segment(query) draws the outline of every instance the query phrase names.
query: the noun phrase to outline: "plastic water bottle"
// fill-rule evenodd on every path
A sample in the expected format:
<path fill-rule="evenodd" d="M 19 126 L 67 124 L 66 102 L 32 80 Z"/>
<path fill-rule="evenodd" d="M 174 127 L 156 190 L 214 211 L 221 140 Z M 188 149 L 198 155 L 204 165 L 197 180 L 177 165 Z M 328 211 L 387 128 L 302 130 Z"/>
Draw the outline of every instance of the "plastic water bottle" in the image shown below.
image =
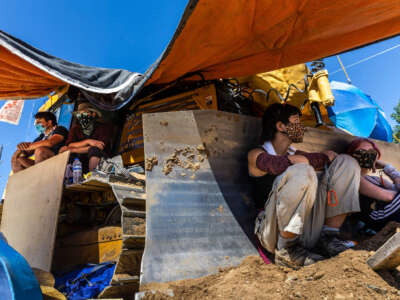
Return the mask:
<path fill-rule="evenodd" d="M 72 166 L 71 164 L 67 164 L 66 168 L 64 181 L 65 185 L 67 185 L 71 183 L 73 175 L 72 172 Z"/>
<path fill-rule="evenodd" d="M 81 182 L 82 174 L 82 165 L 79 159 L 77 158 L 75 158 L 72 165 L 73 181 L 74 184 L 77 184 Z"/>

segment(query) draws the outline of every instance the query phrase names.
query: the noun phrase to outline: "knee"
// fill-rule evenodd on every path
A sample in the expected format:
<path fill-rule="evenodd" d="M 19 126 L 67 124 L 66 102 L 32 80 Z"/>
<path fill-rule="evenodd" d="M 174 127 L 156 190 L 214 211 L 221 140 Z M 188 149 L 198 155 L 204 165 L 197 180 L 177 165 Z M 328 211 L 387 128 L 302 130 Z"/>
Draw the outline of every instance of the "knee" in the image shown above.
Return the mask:
<path fill-rule="evenodd" d="M 360 167 L 356 159 L 355 159 L 351 156 L 347 154 L 339 154 L 332 163 L 332 165 L 334 165 L 338 167 L 342 167 L 346 169 L 346 171 L 353 172 L 360 172 Z"/>
<path fill-rule="evenodd" d="M 13 155 L 12 156 L 12 160 L 13 162 L 17 161 L 18 157 L 20 153 L 20 151 L 15 151 Z"/>
<path fill-rule="evenodd" d="M 103 156 L 103 152 L 100 148 L 93 146 L 91 146 L 88 151 L 88 156 L 89 158 L 94 157 L 102 158 L 101 157 Z"/>
<path fill-rule="evenodd" d="M 315 185 L 317 184 L 318 180 L 315 170 L 310 165 L 306 164 L 296 164 L 291 166 L 287 169 L 287 170 L 290 179 L 291 178 L 296 179 L 300 179 L 302 187 L 306 186 Z"/>
<path fill-rule="evenodd" d="M 36 149 L 35 150 L 34 152 L 35 160 L 41 159 L 41 158 L 49 156 L 49 149 L 46 147 L 40 147 Z"/>

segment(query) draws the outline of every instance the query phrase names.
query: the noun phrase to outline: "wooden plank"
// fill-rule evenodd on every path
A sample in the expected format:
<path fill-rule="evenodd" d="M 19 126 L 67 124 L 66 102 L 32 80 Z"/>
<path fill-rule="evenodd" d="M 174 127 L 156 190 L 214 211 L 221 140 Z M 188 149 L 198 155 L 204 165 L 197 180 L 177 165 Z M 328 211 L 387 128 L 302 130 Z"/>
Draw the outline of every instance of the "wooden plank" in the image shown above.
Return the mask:
<path fill-rule="evenodd" d="M 375 254 L 370 257 L 367 261 L 368 265 L 374 270 L 385 269 L 393 269 L 400 265 L 400 232 L 395 233 L 388 241 L 377 250 Z"/>
<path fill-rule="evenodd" d="M 69 152 L 67 151 L 15 174 L 10 177 L 7 184 L 7 190 L 2 219 L 1 228 L 10 245 L 17 250 L 20 254 L 24 256 L 31 266 L 46 271 L 50 271 L 57 226 L 58 217 L 63 187 L 64 175 L 69 156 Z"/>

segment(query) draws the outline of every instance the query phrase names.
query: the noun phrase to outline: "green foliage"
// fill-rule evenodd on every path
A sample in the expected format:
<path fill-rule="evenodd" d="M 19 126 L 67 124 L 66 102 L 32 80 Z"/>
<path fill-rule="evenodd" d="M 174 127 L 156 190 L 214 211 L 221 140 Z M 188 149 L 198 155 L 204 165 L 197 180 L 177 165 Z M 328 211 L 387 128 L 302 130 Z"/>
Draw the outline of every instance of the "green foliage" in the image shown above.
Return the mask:
<path fill-rule="evenodd" d="M 400 140 L 400 99 L 398 103 L 394 108 L 394 113 L 391 114 L 391 118 L 396 121 L 397 125 L 394 126 L 394 130 L 393 132 L 395 136 L 398 140 L 394 139 L 395 144 L 396 143 L 400 143 L 397 141 Z"/>

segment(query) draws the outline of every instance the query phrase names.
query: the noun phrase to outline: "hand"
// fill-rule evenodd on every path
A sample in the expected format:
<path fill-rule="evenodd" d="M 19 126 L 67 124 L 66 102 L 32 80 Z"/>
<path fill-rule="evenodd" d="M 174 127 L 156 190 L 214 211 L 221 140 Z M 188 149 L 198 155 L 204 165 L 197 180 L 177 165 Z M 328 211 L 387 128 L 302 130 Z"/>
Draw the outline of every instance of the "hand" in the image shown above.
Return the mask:
<path fill-rule="evenodd" d="M 23 150 L 28 150 L 29 146 L 33 143 L 25 142 L 23 142 L 17 145 L 17 149 L 20 150 L 25 151 Z"/>
<path fill-rule="evenodd" d="M 384 162 L 385 161 L 380 160 L 376 160 L 374 167 L 374 169 L 382 169 L 388 164 Z"/>
<path fill-rule="evenodd" d="M 301 155 L 289 155 L 288 158 L 292 164 L 296 164 L 303 163 L 309 164 L 309 162 L 307 158 L 305 156 Z"/>
<path fill-rule="evenodd" d="M 328 156 L 330 162 L 331 162 L 339 155 L 335 152 L 330 150 L 326 150 L 322 152 L 324 154 Z"/>
<path fill-rule="evenodd" d="M 59 149 L 59 153 L 62 153 L 68 150 L 68 146 L 64 146 Z"/>
<path fill-rule="evenodd" d="M 17 158 L 23 156 L 25 155 L 22 155 L 26 153 L 22 150 L 17 149 L 14 154 L 14 157 Z"/>
<path fill-rule="evenodd" d="M 105 146 L 104 142 L 98 140 L 90 139 L 89 141 L 89 145 L 95 147 L 100 148 L 98 149 L 103 150 Z"/>

